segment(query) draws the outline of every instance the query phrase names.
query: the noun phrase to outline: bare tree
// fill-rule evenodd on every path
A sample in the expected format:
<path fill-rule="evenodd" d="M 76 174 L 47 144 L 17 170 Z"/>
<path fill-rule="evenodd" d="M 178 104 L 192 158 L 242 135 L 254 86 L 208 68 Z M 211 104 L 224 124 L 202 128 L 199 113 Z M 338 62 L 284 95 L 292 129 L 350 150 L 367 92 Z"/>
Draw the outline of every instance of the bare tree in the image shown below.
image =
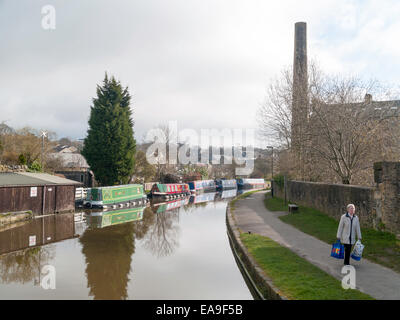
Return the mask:
<path fill-rule="evenodd" d="M 357 77 L 338 75 L 332 76 L 324 74 L 314 62 L 309 65 L 308 80 L 308 93 L 309 105 L 304 107 L 305 116 L 303 120 L 294 124 L 303 127 L 300 131 L 293 127 L 292 115 L 293 97 L 292 93 L 293 87 L 292 74 L 289 68 L 283 71 L 281 77 L 270 86 L 266 102 L 259 110 L 259 124 L 264 137 L 277 145 L 277 154 L 282 153 L 285 161 L 277 164 L 281 171 L 288 173 L 294 178 L 305 180 L 339 182 L 347 184 L 356 181 L 360 183 L 370 183 L 372 179 L 372 165 L 374 161 L 386 159 L 397 159 L 400 155 L 400 133 L 398 122 L 400 111 L 400 101 L 391 100 L 396 93 L 383 87 L 376 81 L 363 81 Z M 293 132 L 301 132 L 301 138 L 293 139 Z M 301 159 L 300 166 L 295 163 L 294 158 Z M 293 146 L 295 140 L 301 145 Z M 379 101 L 371 99 L 376 96 Z M 288 150 L 290 155 L 288 159 Z"/>
<path fill-rule="evenodd" d="M 382 88 L 377 81 L 371 81 L 365 82 L 355 77 L 336 76 L 332 77 L 324 76 L 325 81 L 314 84 L 318 87 L 313 94 L 309 127 L 310 147 L 314 158 L 319 159 L 327 165 L 344 184 L 350 184 L 357 173 L 370 164 L 381 157 L 381 153 L 377 149 L 377 142 L 389 139 L 384 129 L 393 119 L 398 118 L 399 113 L 395 108 L 396 101 L 389 100 L 377 102 L 372 100 L 372 92 L 383 99 L 389 95 L 386 91 L 382 92 Z M 395 136 L 399 137 L 398 130 L 391 138 L 392 142 L 396 140 Z"/>

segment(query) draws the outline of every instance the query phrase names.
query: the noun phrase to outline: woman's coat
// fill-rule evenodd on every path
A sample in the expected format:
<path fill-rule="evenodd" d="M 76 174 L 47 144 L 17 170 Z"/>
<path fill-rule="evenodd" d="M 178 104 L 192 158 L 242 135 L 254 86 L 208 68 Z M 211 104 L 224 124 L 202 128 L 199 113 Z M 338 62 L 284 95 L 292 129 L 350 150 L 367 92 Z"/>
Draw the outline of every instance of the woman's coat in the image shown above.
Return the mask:
<path fill-rule="evenodd" d="M 359 221 L 358 217 L 354 213 L 352 222 L 351 224 L 351 219 L 349 214 L 347 213 L 341 216 L 337 233 L 337 236 L 343 244 L 353 244 L 356 242 L 355 238 L 357 233 L 357 237 L 360 241 L 361 239 L 361 233 Z M 350 240 L 350 233 L 351 235 L 351 243 Z"/>

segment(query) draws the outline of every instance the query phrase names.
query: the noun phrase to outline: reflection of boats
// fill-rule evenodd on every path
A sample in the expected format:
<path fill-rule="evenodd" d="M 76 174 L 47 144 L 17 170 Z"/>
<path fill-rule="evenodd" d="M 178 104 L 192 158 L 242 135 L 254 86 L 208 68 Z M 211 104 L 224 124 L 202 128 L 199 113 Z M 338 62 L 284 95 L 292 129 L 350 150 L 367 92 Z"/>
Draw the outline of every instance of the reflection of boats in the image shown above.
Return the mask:
<path fill-rule="evenodd" d="M 154 213 L 160 213 L 176 209 L 188 204 L 189 202 L 189 197 L 186 197 L 186 198 L 178 200 L 171 201 L 167 202 L 153 203 L 152 207 Z"/>
<path fill-rule="evenodd" d="M 207 193 L 195 194 L 190 197 L 190 203 L 201 203 L 205 202 L 214 201 L 216 194 L 216 192 L 211 192 L 213 193 Z"/>
<path fill-rule="evenodd" d="M 220 199 L 225 199 L 232 198 L 236 196 L 238 192 L 237 189 L 232 189 L 230 190 L 225 190 L 221 192 L 218 192 L 216 197 Z"/>
<path fill-rule="evenodd" d="M 190 194 L 189 185 L 187 184 L 174 183 L 172 184 L 154 184 L 151 190 L 151 196 L 154 197 L 161 197 L 167 199 L 171 199 L 184 196 Z"/>
<path fill-rule="evenodd" d="M 237 187 L 237 183 L 235 179 L 228 180 L 226 179 L 217 179 L 216 182 L 216 186 L 217 190 L 221 190 L 236 189 Z"/>
<path fill-rule="evenodd" d="M 135 221 L 141 220 L 143 217 L 143 211 L 147 207 L 144 206 L 140 207 L 135 207 L 118 210 L 109 211 L 103 212 L 93 212 L 89 214 L 86 218 L 88 225 L 93 228 L 101 228 L 109 226 L 114 225 Z"/>
<path fill-rule="evenodd" d="M 205 192 L 209 192 L 216 191 L 216 185 L 214 180 L 196 180 L 198 181 L 193 181 L 189 182 L 189 187 L 191 192 L 198 192 L 196 193 Z"/>
<path fill-rule="evenodd" d="M 240 178 L 242 179 L 237 179 L 237 185 L 239 189 L 261 189 L 265 188 L 265 183 L 264 179 L 257 179 L 245 178 L 247 179 Z"/>
<path fill-rule="evenodd" d="M 143 186 L 139 184 L 131 184 L 127 185 L 123 185 L 105 187 L 91 188 L 87 189 L 87 197 L 83 202 L 84 206 L 89 207 L 94 207 L 107 208 L 112 206 L 125 204 L 140 205 L 146 202 L 147 198 L 144 192 Z"/>

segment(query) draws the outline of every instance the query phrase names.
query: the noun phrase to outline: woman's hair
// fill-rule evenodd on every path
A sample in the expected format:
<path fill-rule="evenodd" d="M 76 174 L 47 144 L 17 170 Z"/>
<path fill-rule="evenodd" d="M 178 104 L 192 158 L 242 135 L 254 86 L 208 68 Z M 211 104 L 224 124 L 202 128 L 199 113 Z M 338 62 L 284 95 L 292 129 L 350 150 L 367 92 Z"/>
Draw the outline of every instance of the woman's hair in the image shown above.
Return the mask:
<path fill-rule="evenodd" d="M 348 204 L 346 208 L 347 210 L 351 207 L 353 207 L 355 210 L 355 205 L 353 204 Z"/>

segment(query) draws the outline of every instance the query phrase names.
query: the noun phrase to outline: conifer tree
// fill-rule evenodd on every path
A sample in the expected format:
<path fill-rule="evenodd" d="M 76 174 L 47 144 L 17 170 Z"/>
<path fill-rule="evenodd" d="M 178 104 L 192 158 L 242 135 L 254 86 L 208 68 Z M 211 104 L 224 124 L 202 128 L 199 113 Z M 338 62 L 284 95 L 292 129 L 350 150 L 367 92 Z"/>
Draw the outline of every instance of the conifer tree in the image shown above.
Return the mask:
<path fill-rule="evenodd" d="M 82 154 L 86 159 L 94 174 L 97 181 L 103 186 L 107 185 L 128 184 L 134 170 L 134 162 L 136 143 L 133 134 L 133 127 L 132 112 L 130 108 L 130 97 L 127 86 L 124 90 L 119 82 L 113 77 L 109 80 L 106 73 L 102 86 L 97 85 L 97 97 L 93 99 L 93 104 L 88 124 L 89 124 L 88 133 L 85 139 Z"/>

